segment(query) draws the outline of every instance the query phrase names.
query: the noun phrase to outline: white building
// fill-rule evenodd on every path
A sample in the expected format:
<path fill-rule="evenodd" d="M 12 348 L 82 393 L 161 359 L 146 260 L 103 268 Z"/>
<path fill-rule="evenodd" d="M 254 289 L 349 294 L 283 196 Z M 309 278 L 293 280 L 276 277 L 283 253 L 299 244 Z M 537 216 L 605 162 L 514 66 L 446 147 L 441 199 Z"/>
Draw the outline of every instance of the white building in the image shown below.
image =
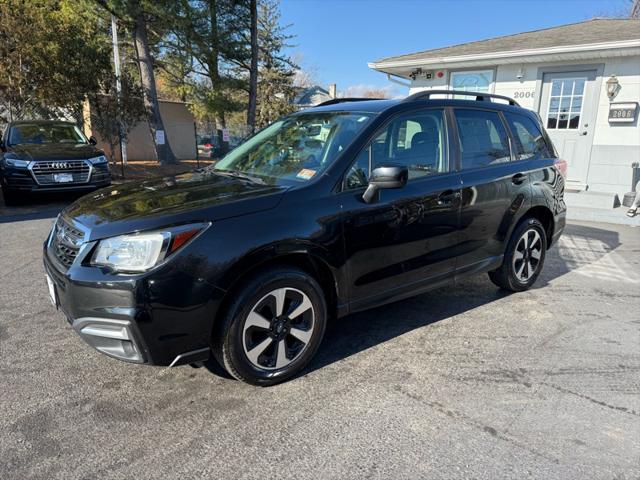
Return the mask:
<path fill-rule="evenodd" d="M 630 190 L 632 177 L 632 162 L 640 162 L 640 133 L 638 105 L 640 98 L 640 19 L 595 19 L 590 21 L 387 58 L 370 63 L 368 67 L 387 74 L 390 80 L 407 84 L 411 93 L 427 89 L 447 89 L 485 91 L 512 97 L 523 106 L 539 113 L 559 153 L 568 163 L 568 189 L 604 192 L 621 196 Z"/>

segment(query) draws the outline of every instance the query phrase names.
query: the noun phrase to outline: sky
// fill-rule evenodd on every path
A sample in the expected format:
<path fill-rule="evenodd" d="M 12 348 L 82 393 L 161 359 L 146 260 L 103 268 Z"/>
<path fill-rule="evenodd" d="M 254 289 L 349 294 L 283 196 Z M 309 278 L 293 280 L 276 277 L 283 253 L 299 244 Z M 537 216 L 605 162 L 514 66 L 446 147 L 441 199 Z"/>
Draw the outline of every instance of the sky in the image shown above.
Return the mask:
<path fill-rule="evenodd" d="M 281 0 L 282 23 L 291 25 L 287 32 L 297 37 L 290 42 L 296 44 L 288 51 L 303 69 L 309 71 L 321 86 L 336 82 L 340 93 L 348 89 L 350 95 L 356 96 L 358 91 L 370 87 L 386 88 L 390 96 L 406 95 L 408 89 L 388 83 L 385 75 L 368 68 L 367 63 L 381 58 L 555 26 L 583 21 L 598 16 L 621 16 L 628 12 L 631 0 Z"/>

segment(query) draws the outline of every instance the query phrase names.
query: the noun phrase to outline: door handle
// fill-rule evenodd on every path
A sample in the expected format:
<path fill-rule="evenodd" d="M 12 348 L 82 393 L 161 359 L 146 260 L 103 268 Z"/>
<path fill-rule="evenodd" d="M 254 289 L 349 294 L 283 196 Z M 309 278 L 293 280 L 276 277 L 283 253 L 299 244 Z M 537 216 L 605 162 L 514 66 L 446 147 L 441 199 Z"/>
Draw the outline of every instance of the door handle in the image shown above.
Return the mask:
<path fill-rule="evenodd" d="M 585 136 L 588 134 L 588 131 L 584 130 L 586 131 L 582 131 L 580 134 L 580 135 Z"/>
<path fill-rule="evenodd" d="M 448 190 L 441 193 L 437 198 L 437 204 L 441 206 L 445 205 L 449 205 L 453 203 L 453 202 L 460 197 L 460 191 Z"/>
<path fill-rule="evenodd" d="M 512 178 L 512 183 L 515 185 L 520 185 L 525 182 L 526 178 L 526 175 L 522 173 L 516 173 Z"/>

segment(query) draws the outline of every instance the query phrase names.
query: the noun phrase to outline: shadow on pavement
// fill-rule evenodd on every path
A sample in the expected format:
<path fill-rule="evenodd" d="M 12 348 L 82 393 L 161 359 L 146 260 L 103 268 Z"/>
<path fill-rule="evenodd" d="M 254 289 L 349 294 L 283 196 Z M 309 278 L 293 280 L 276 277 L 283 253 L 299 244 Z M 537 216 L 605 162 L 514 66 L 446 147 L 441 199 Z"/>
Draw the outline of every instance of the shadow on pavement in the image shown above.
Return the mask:
<path fill-rule="evenodd" d="M 494 302 L 512 294 L 501 290 L 492 284 L 486 275 L 475 276 L 475 282 L 470 278 L 461 280 L 459 284 L 437 289 L 415 297 L 335 320 L 329 323 L 325 337 L 317 355 L 306 370 L 307 373 L 343 359 L 417 329 Z M 589 226 L 567 225 L 561 240 L 548 251 L 543 271 L 534 288 L 547 288 L 551 281 L 562 276 L 579 267 L 595 262 L 620 246 L 618 233 Z"/>
<path fill-rule="evenodd" d="M 77 193 L 68 192 L 62 193 L 40 194 L 23 197 L 18 204 L 9 206 L 5 205 L 3 200 L 0 195 L 0 223 L 6 223 L 53 218 L 57 216 L 60 211 L 86 193 Z"/>

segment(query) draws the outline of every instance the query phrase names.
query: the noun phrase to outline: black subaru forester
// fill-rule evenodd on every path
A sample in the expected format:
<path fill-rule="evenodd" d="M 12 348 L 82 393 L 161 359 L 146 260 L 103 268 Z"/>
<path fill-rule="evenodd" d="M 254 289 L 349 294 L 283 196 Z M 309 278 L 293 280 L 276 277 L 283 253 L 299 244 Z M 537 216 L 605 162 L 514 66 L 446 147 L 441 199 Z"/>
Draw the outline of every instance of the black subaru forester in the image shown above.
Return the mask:
<path fill-rule="evenodd" d="M 518 292 L 531 288 L 542 270 L 546 250 L 559 238 L 565 225 L 564 168 L 536 114 L 520 107 L 511 99 L 490 94 L 433 91 L 414 94 L 403 100 L 333 100 L 275 122 L 232 151 L 216 165 L 192 173 L 107 188 L 84 197 L 61 212 L 44 246 L 44 260 L 51 299 L 83 339 L 101 352 L 121 360 L 159 365 L 197 364 L 212 356 L 235 378 L 257 385 L 270 385 L 288 379 L 304 368 L 319 348 L 327 320 L 412 296 L 471 274 L 486 272 L 497 287 Z M 320 147 L 312 158 L 299 152 L 306 142 Z"/>

